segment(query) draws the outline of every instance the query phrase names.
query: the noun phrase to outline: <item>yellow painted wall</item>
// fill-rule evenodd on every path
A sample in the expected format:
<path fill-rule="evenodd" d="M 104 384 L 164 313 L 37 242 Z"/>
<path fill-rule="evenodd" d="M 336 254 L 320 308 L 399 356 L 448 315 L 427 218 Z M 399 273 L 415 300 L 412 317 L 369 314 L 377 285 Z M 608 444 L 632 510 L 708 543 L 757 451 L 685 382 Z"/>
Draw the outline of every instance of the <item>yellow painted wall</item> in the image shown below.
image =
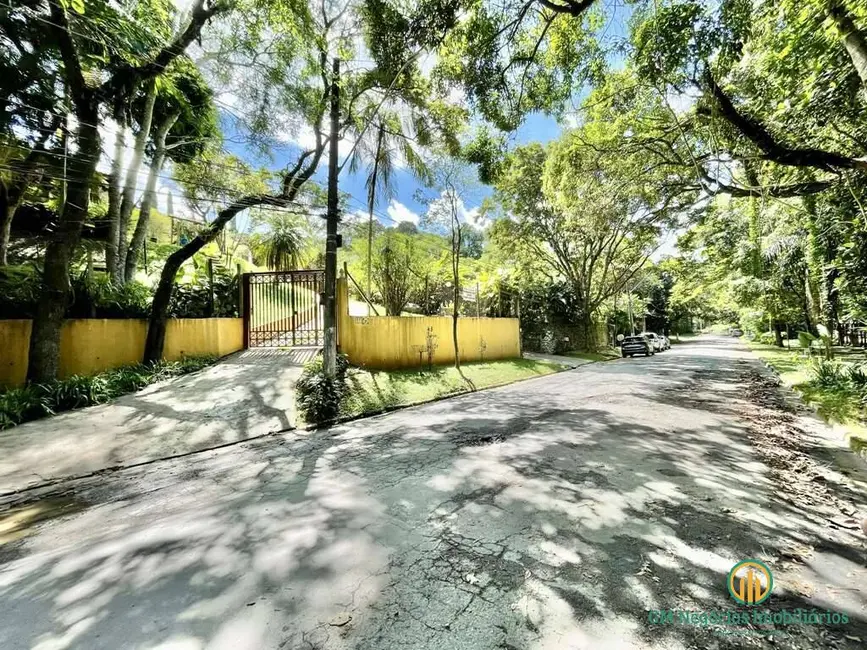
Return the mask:
<path fill-rule="evenodd" d="M 164 352 L 164 357 L 169 360 L 176 360 L 184 357 L 208 355 L 224 356 L 243 348 L 243 318 L 204 318 L 202 319 L 173 319 L 168 322 Z"/>
<path fill-rule="evenodd" d="M 142 358 L 147 327 L 147 322 L 143 320 L 125 319 L 78 319 L 65 321 L 61 331 L 60 364 L 59 377 L 64 378 L 73 375 L 92 375 L 104 370 L 140 362 Z"/>
<path fill-rule="evenodd" d="M 1 320 L 0 325 L 0 386 L 15 386 L 23 384 L 26 378 L 29 343 L 31 328 L 31 320 Z"/>
<path fill-rule="evenodd" d="M 340 351 L 347 355 L 352 364 L 368 368 L 387 369 L 414 367 L 427 364 L 426 344 L 428 331 L 435 337 L 434 365 L 453 364 L 452 317 L 404 317 L 390 316 L 353 317 L 348 315 L 348 295 L 345 280 L 341 278 L 338 285 L 338 334 Z M 461 317 L 458 321 L 458 345 L 461 361 L 477 361 L 521 357 L 519 320 L 514 318 L 477 318 Z"/>
<path fill-rule="evenodd" d="M 61 331 L 60 378 L 74 375 L 89 375 L 120 366 L 138 363 L 142 358 L 148 321 L 131 319 L 78 319 L 65 321 Z M 212 355 L 224 356 L 243 348 L 243 320 L 239 318 L 216 318 L 212 319 L 170 319 L 167 328 L 164 357 L 169 360 L 175 360 L 188 356 Z M 0 386 L 18 386 L 25 382 L 31 324 L 30 320 L 0 320 Z"/>

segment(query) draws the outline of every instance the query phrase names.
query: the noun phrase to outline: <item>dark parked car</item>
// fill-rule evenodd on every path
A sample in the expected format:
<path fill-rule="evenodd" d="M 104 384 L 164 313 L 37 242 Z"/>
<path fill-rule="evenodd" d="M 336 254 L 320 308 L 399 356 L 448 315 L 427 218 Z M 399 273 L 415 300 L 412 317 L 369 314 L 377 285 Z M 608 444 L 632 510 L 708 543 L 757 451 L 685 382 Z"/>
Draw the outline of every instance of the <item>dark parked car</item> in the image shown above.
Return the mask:
<path fill-rule="evenodd" d="M 624 337 L 621 347 L 622 357 L 631 357 L 637 354 L 642 354 L 645 356 L 650 356 L 654 354 L 654 350 L 653 345 L 646 336 L 642 335 Z"/>

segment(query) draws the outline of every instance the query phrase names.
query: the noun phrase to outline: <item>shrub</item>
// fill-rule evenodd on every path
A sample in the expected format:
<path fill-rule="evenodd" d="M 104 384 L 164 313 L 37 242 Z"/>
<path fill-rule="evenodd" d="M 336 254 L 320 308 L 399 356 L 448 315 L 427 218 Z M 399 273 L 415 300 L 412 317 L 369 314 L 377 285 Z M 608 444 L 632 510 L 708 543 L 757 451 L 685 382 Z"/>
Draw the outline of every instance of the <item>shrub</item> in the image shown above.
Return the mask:
<path fill-rule="evenodd" d="M 345 355 L 337 355 L 337 375 L 333 378 L 326 377 L 324 372 L 322 355 L 305 365 L 301 376 L 296 384 L 296 399 L 299 412 L 305 421 L 312 423 L 321 423 L 333 420 L 339 415 L 341 403 L 348 392 L 348 385 L 346 379 L 346 375 L 348 368 L 348 361 Z"/>
<path fill-rule="evenodd" d="M 767 331 L 759 334 L 758 338 L 759 342 L 767 345 L 771 345 L 775 344 L 776 340 L 775 331 Z"/>
<path fill-rule="evenodd" d="M 48 402 L 45 398 L 42 388 L 38 386 L 26 386 L 26 387 L 11 389 L 0 393 L 0 430 L 10 428 L 20 423 L 53 414 Z"/>
<path fill-rule="evenodd" d="M 65 318 L 143 318 L 148 317 L 152 295 L 151 289 L 140 283 L 133 282 L 120 286 L 112 284 L 107 275 L 101 273 L 92 276 L 82 275 L 71 277 L 71 299 L 65 313 Z M 0 269 L 0 318 L 33 318 L 35 306 L 40 294 L 40 278 L 38 270 L 34 267 L 20 266 Z"/>
<path fill-rule="evenodd" d="M 848 367 L 847 374 L 847 378 L 850 384 L 862 390 L 867 389 L 867 364 L 853 364 Z"/>
<path fill-rule="evenodd" d="M 73 376 L 66 379 L 42 384 L 36 384 L 0 392 L 0 429 L 6 429 L 21 423 L 65 411 L 104 403 L 118 396 L 139 390 L 150 384 L 166 379 L 194 372 L 213 363 L 216 358 L 209 356 L 187 358 L 180 361 L 162 362 L 152 365 L 138 364 L 114 369 L 92 376 Z"/>
<path fill-rule="evenodd" d="M 145 318 L 149 317 L 152 290 L 140 282 L 134 281 L 121 285 L 113 284 L 105 273 L 91 276 L 82 275 L 72 280 L 72 301 L 66 312 L 66 318 Z"/>
<path fill-rule="evenodd" d="M 808 332 L 802 331 L 798 331 L 798 341 L 801 348 L 809 350 L 813 344 L 813 342 L 817 340 L 817 337 Z"/>
<path fill-rule="evenodd" d="M 201 269 L 197 269 L 191 282 L 181 283 L 174 287 L 169 308 L 169 316 L 179 318 L 234 317 L 239 316 L 239 277 L 220 266 L 215 266 L 213 279 L 214 283 L 213 290 L 214 299 L 213 310 L 211 306 L 211 290 L 207 276 Z"/>
<path fill-rule="evenodd" d="M 841 364 L 837 362 L 824 360 L 817 360 L 812 365 L 812 377 L 810 381 L 813 385 L 824 388 L 835 389 L 845 388 L 847 383 L 846 380 L 846 374 Z"/>
<path fill-rule="evenodd" d="M 34 308 L 39 295 L 40 286 L 38 272 L 34 266 L 9 266 L 0 268 L 0 318 L 9 319 L 31 318 L 34 312 Z"/>

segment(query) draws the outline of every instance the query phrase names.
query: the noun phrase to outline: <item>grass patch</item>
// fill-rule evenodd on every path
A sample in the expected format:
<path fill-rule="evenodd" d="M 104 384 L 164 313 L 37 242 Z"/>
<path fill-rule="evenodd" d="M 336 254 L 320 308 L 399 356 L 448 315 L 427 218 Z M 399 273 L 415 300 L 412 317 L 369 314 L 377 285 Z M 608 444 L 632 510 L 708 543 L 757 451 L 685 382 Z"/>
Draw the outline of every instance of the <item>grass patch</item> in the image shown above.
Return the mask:
<path fill-rule="evenodd" d="M 121 367 L 91 376 L 72 376 L 66 379 L 40 384 L 33 384 L 0 392 L 0 430 L 10 428 L 22 423 L 66 411 L 107 402 L 123 394 L 134 392 L 159 381 L 195 372 L 214 363 L 217 358 L 212 356 L 188 357 L 179 361 L 163 361 L 152 365 L 138 364 Z"/>
<path fill-rule="evenodd" d="M 840 425 L 845 428 L 851 448 L 863 456 L 867 450 L 867 412 L 864 388 L 851 380 L 850 372 L 867 362 L 865 351 L 852 348 L 834 348 L 835 361 L 822 363 L 818 356 L 807 357 L 802 350 L 791 350 L 754 342 L 748 342 L 754 353 L 768 363 L 779 374 L 783 384 L 796 390 L 805 402 L 815 407 L 818 414 L 827 421 Z"/>
<path fill-rule="evenodd" d="M 551 374 L 567 368 L 561 365 L 549 362 L 525 359 L 495 361 L 462 364 L 460 373 L 452 366 L 435 367 L 431 370 L 368 371 L 352 367 L 347 374 L 349 391 L 341 406 L 341 417 L 351 417 L 379 412 L 389 409 L 521 380 Z"/>
<path fill-rule="evenodd" d="M 684 343 L 696 339 L 701 335 L 698 333 L 683 333 L 685 334 L 673 335 L 669 336 L 669 340 L 672 345 Z"/>
<path fill-rule="evenodd" d="M 572 351 L 564 353 L 565 356 L 582 359 L 595 362 L 598 361 L 605 361 L 621 357 L 619 350 L 611 348 L 607 348 L 605 349 L 591 352 L 583 351 Z"/>

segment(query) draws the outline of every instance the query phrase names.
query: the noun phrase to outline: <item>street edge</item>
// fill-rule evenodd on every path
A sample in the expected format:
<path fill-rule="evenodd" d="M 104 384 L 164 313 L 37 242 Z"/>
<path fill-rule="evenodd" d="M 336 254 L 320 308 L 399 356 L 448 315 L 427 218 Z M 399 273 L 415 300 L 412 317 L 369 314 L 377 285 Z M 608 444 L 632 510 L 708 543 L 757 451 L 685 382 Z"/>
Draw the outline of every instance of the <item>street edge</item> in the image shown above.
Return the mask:
<path fill-rule="evenodd" d="M 388 406 L 378 410 L 355 415 L 338 418 L 315 424 L 301 424 L 297 425 L 297 430 L 312 431 L 326 429 L 346 423 L 372 418 L 391 413 L 396 411 L 433 403 L 471 394 L 475 394 L 523 382 L 538 380 L 568 372 L 574 371 L 588 365 L 603 362 L 599 361 L 588 361 L 583 364 L 571 367 L 563 365 L 562 369 L 545 375 L 523 378 L 491 385 L 476 389 L 470 389 L 438 396 L 429 399 L 403 404 Z"/>
<path fill-rule="evenodd" d="M 778 383 L 778 387 L 783 389 L 784 396 L 790 405 L 794 402 L 798 406 L 807 408 L 813 415 L 832 429 L 853 454 L 867 463 L 867 453 L 863 450 L 867 440 L 849 431 L 846 424 L 828 418 L 820 414 L 818 406 L 813 402 L 805 398 L 803 393 L 798 390 L 795 385 L 791 385 L 786 383 L 777 369 L 757 354 L 750 346 L 746 346 L 750 353 L 774 376 Z M 853 442 L 857 440 L 860 444 Z"/>

